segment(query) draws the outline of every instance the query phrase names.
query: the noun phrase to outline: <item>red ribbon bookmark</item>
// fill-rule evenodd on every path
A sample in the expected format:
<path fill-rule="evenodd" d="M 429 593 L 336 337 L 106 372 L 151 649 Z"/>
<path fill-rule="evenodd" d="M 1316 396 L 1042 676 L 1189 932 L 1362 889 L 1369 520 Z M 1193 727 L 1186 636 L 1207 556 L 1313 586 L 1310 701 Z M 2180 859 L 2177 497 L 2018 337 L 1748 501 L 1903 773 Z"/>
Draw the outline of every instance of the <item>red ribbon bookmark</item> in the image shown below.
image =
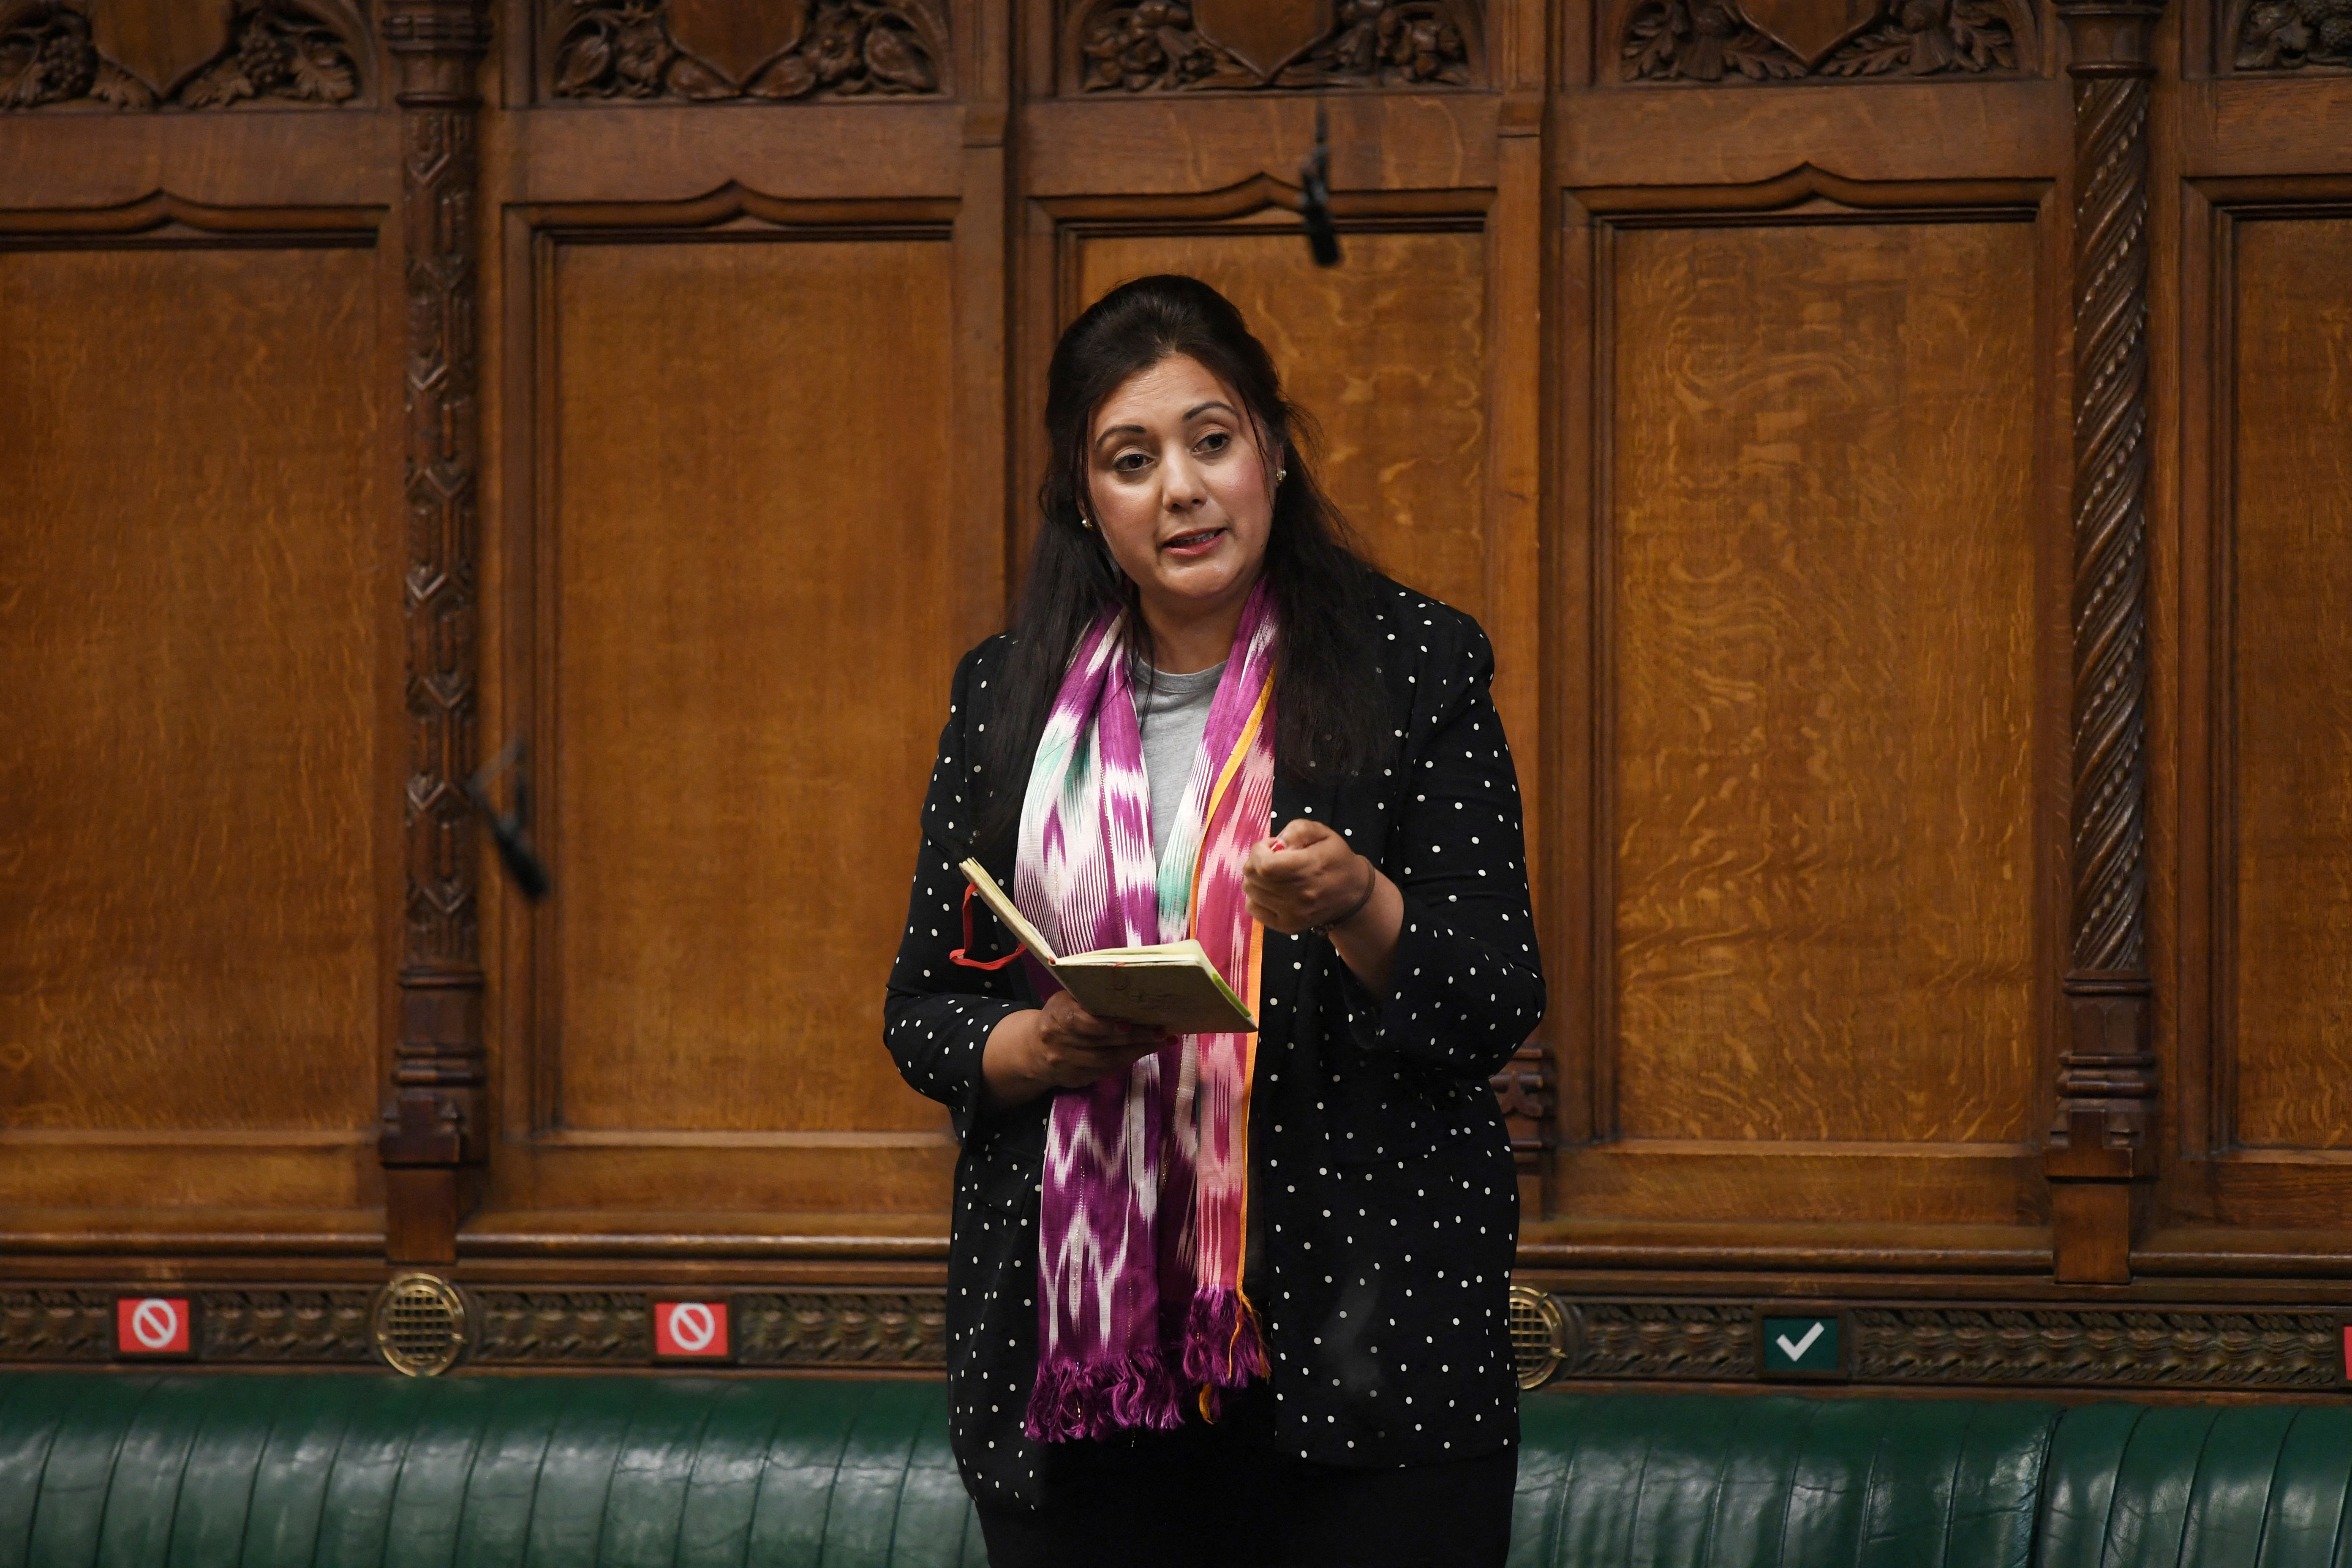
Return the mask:
<path fill-rule="evenodd" d="M 1013 952 L 993 961 L 972 960 L 965 956 L 974 941 L 971 905 L 975 888 L 967 882 L 962 900 L 961 913 L 963 931 L 963 946 L 950 952 L 950 960 L 959 965 L 984 971 L 997 971 L 1022 956 L 1023 949 L 1018 944 Z"/>

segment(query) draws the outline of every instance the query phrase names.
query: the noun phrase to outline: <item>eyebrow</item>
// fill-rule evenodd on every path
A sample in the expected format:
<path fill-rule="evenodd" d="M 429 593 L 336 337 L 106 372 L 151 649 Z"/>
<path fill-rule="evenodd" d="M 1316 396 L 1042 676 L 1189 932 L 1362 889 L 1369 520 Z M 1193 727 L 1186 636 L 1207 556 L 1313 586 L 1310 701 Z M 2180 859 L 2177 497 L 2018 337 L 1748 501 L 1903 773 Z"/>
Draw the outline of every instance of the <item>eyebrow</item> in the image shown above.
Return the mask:
<path fill-rule="evenodd" d="M 1194 405 L 1184 413 L 1183 419 L 1187 423 L 1212 410 L 1221 409 L 1238 419 L 1240 415 L 1231 405 L 1221 399 L 1212 399 Z M 1096 437 L 1092 444 L 1098 447 L 1112 436 L 1131 433 L 1141 434 L 1146 432 L 1140 424 L 1129 423 L 1106 428 Z"/>

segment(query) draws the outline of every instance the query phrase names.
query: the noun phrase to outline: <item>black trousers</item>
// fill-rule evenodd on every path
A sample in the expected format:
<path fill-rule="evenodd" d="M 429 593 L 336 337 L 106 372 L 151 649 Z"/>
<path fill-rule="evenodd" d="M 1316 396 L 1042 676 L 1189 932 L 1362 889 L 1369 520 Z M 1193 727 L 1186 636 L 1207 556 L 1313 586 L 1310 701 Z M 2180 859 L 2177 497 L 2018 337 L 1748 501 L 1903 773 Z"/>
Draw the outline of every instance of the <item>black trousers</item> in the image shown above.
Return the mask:
<path fill-rule="evenodd" d="M 1386 1468 L 1364 1468 L 1302 1461 L 1276 1449 L 1262 1386 L 1234 1402 L 1215 1426 L 1192 1419 L 1180 1431 L 1055 1446 L 1044 1509 L 1036 1514 L 978 1506 L 992 1568 L 1502 1568 L 1507 1553 L 1517 1450 L 1510 1448 L 1470 1459 Z"/>

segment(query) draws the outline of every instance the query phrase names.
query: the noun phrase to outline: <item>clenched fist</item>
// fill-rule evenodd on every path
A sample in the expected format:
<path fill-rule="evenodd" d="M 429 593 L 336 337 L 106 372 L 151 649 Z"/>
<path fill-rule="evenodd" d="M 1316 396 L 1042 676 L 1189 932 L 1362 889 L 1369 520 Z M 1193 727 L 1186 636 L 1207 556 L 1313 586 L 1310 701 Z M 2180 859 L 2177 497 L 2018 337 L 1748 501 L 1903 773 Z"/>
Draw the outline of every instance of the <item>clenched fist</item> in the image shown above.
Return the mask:
<path fill-rule="evenodd" d="M 1251 915 L 1270 929 L 1292 934 L 1347 919 L 1363 910 L 1380 876 L 1370 862 L 1351 850 L 1339 834 L 1318 822 L 1294 819 L 1276 837 L 1253 847 L 1244 864 L 1244 887 Z"/>
<path fill-rule="evenodd" d="M 1325 931 L 1341 960 L 1374 994 L 1384 993 L 1402 922 L 1402 899 L 1397 888 L 1376 866 L 1352 850 L 1342 836 L 1322 823 L 1297 818 L 1275 838 L 1254 847 L 1244 863 L 1244 889 L 1251 914 L 1268 929 L 1293 934 L 1319 928 Z"/>

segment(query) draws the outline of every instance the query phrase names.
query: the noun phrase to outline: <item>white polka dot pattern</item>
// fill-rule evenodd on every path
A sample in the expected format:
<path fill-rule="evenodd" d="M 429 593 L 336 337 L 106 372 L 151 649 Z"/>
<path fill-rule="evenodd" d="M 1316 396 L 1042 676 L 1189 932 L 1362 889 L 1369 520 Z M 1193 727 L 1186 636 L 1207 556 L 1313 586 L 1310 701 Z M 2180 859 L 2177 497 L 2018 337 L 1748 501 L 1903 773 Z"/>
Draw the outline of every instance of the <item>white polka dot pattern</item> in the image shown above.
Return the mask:
<path fill-rule="evenodd" d="M 1546 1001 L 1530 910 L 1516 770 L 1491 699 L 1492 648 L 1473 620 L 1423 595 L 1386 584 L 1375 656 L 1397 717 L 1396 754 L 1376 773 L 1339 787 L 1279 778 L 1268 829 L 1299 816 L 1329 822 L 1399 884 L 1406 909 L 1388 995 L 1373 996 L 1338 959 L 1327 939 L 1269 933 L 1253 1128 L 1246 1286 L 1266 1326 L 1279 1435 L 1305 1458 L 1389 1466 L 1475 1456 L 1517 1440 L 1517 1394 L 1507 1333 L 1507 1289 L 1517 1224 L 1517 1181 L 1498 1110 L 1486 1082 L 1538 1022 Z M 1052 1458 L 1020 1430 L 1035 1364 L 1038 1178 L 1045 1101 L 992 1117 L 980 1109 L 980 1052 L 999 1019 L 1035 1001 L 1024 964 L 989 973 L 954 965 L 963 881 L 953 867 L 978 835 L 990 784 L 979 748 L 1008 640 L 999 636 L 971 651 L 959 668 L 929 796 L 907 931 L 889 984 L 885 1038 L 908 1084 L 948 1107 L 964 1150 L 956 1173 L 948 1299 L 953 1447 L 975 1496 L 1029 1502 Z M 985 915 L 975 925 L 976 957 L 1010 950 Z M 1010 847 L 973 845 L 1003 881 Z"/>

